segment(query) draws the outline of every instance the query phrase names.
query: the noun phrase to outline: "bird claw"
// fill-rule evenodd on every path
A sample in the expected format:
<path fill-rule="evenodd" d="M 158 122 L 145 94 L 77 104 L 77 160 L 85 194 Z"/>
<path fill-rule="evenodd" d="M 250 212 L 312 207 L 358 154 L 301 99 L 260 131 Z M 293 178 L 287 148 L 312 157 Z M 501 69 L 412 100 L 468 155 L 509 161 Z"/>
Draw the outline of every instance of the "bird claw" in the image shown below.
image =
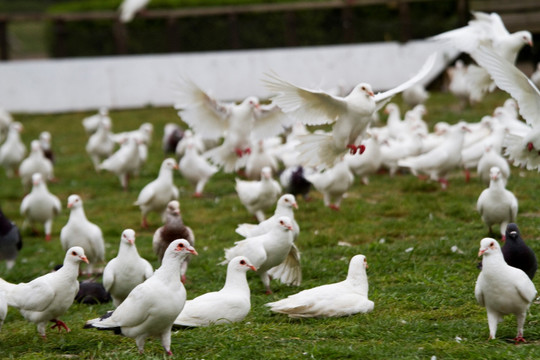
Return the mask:
<path fill-rule="evenodd" d="M 328 205 L 329 208 L 333 210 L 338 211 L 340 210 L 340 207 L 334 204 L 332 204 Z"/>
<path fill-rule="evenodd" d="M 70 332 L 71 331 L 69 327 L 67 327 L 67 326 L 63 321 L 59 320 L 50 320 L 55 323 L 52 327 L 51 325 L 51 329 L 58 328 L 58 332 L 61 332 L 62 328 L 66 330 L 66 332 Z"/>
<path fill-rule="evenodd" d="M 52 237 L 51 238 L 51 234 L 46 234 L 45 239 L 47 242 L 51 241 Z"/>
<path fill-rule="evenodd" d="M 364 153 L 366 149 L 365 145 L 361 145 L 356 148 L 360 151 L 359 152 L 360 155 Z"/>
<path fill-rule="evenodd" d="M 517 336 L 513 339 L 516 345 L 520 343 L 521 342 L 526 343 L 526 341 L 523 337 L 522 335 L 519 335 Z"/>
<path fill-rule="evenodd" d="M 351 155 L 355 155 L 357 153 L 358 149 L 358 147 L 357 146 L 353 144 L 351 144 L 347 145 L 347 148 L 350 149 L 350 153 Z"/>
<path fill-rule="evenodd" d="M 240 158 L 243 156 L 243 151 L 241 149 L 237 148 L 235 149 L 235 153 L 239 159 Z"/>
<path fill-rule="evenodd" d="M 202 197 L 202 193 L 198 192 L 195 192 L 193 195 L 194 198 L 200 198 Z"/>

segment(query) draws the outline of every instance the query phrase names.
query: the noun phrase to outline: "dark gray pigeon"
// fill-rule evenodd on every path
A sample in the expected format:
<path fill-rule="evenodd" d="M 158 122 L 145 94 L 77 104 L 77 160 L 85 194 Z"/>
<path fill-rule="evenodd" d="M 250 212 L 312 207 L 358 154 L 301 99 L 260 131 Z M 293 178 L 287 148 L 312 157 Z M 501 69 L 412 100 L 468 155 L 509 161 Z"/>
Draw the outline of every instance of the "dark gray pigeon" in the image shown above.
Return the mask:
<path fill-rule="evenodd" d="M 518 226 L 514 223 L 509 223 L 506 228 L 505 243 L 502 248 L 502 252 L 505 260 L 508 265 L 521 269 L 528 275 L 530 279 L 533 279 L 537 269 L 537 260 L 534 251 L 526 245 L 523 239 L 521 238 Z"/>
<path fill-rule="evenodd" d="M 9 271 L 14 266 L 16 258 L 20 249 L 22 248 L 22 238 L 19 231 L 18 227 L 5 216 L 0 208 L 0 260 L 6 260 L 6 266 Z"/>

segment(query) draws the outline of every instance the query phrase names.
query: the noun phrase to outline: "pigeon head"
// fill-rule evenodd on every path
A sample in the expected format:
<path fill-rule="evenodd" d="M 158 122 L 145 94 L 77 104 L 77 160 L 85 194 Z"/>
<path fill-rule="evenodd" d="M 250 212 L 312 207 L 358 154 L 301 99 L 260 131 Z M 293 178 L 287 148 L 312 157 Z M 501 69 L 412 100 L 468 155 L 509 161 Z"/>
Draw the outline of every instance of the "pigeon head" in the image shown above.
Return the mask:
<path fill-rule="evenodd" d="M 278 201 L 278 205 L 290 208 L 298 209 L 298 206 L 296 201 L 294 195 L 290 194 L 286 194 L 282 196 L 281 197 Z"/>
<path fill-rule="evenodd" d="M 134 245 L 135 241 L 136 234 L 134 230 L 132 229 L 127 229 L 125 230 L 124 230 L 121 236 L 121 242 L 123 242 L 129 245 Z"/>
<path fill-rule="evenodd" d="M 178 169 L 178 166 L 176 160 L 172 158 L 168 158 L 164 160 L 161 166 L 162 169 L 170 169 L 168 170 Z"/>
<path fill-rule="evenodd" d="M 520 238 L 520 234 L 518 226 L 514 223 L 509 223 L 507 226 L 505 235 L 506 241 L 510 240 L 515 241 Z"/>
<path fill-rule="evenodd" d="M 266 166 L 261 169 L 261 178 L 264 179 L 271 179 L 272 175 L 272 171 L 270 167 Z"/>
<path fill-rule="evenodd" d="M 240 271 L 245 271 L 243 272 L 250 270 L 257 271 L 256 267 L 254 266 L 250 263 L 248 258 L 244 256 L 237 256 L 230 261 L 228 265 L 228 268 L 233 268 Z"/>
<path fill-rule="evenodd" d="M 86 256 L 83 248 L 78 246 L 74 246 L 67 250 L 66 255 L 64 262 L 68 261 L 77 263 L 83 261 L 88 264 L 89 262 Z"/>
<path fill-rule="evenodd" d="M 293 229 L 292 222 L 290 218 L 286 216 L 282 216 L 278 218 L 278 227 L 284 231 L 292 231 Z"/>
<path fill-rule="evenodd" d="M 82 202 L 81 198 L 77 195 L 75 194 L 73 194 L 69 196 L 67 202 L 67 207 L 70 208 L 77 208 L 82 206 Z"/>
<path fill-rule="evenodd" d="M 354 88 L 349 95 L 357 94 L 365 96 L 366 98 L 373 97 L 374 93 L 370 85 L 366 83 L 361 83 L 354 87 Z"/>
<path fill-rule="evenodd" d="M 258 109 L 260 107 L 259 100 L 257 97 L 251 96 L 247 98 L 243 101 L 243 104 L 248 104 L 250 107 Z"/>
<path fill-rule="evenodd" d="M 395 113 L 399 114 L 399 108 L 397 104 L 393 103 L 388 103 L 390 104 L 387 104 L 384 110 L 384 113 L 387 114 Z"/>
<path fill-rule="evenodd" d="M 186 239 L 176 239 L 170 243 L 166 250 L 164 255 L 164 259 L 168 257 L 179 257 L 183 258 L 189 254 L 198 255 L 198 254 L 194 247 L 190 245 Z"/>
<path fill-rule="evenodd" d="M 516 37 L 519 37 L 521 41 L 525 44 L 529 45 L 529 46 L 533 47 L 533 43 L 532 34 L 528 31 L 519 31 L 515 33 L 514 33 Z"/>
<path fill-rule="evenodd" d="M 496 240 L 492 238 L 485 238 L 481 240 L 480 245 L 478 256 L 486 256 L 495 253 L 501 253 L 500 246 Z"/>
<path fill-rule="evenodd" d="M 34 173 L 32 176 L 32 182 L 34 186 L 37 186 L 43 183 L 43 178 L 41 173 Z"/>
<path fill-rule="evenodd" d="M 499 180 L 501 175 L 501 172 L 499 168 L 495 166 L 490 169 L 490 179 L 494 181 Z"/>
<path fill-rule="evenodd" d="M 38 140 L 33 140 L 31 143 L 31 152 L 36 153 L 36 152 L 40 152 L 42 151 L 40 143 Z"/>
<path fill-rule="evenodd" d="M 177 215 L 180 215 L 180 205 L 178 201 L 177 200 L 173 200 L 169 202 L 166 209 L 167 214 L 179 216 Z"/>

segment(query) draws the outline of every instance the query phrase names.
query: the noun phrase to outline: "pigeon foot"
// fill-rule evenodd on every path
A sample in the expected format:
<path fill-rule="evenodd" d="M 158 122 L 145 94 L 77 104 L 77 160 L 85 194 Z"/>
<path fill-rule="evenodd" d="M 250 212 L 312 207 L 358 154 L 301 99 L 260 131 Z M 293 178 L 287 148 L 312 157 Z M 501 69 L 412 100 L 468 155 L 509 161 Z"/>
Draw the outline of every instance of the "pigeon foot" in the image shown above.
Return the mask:
<path fill-rule="evenodd" d="M 51 241 L 52 237 L 51 238 L 51 234 L 46 234 L 45 239 L 47 242 Z"/>
<path fill-rule="evenodd" d="M 51 325 L 51 329 L 58 328 L 58 331 L 61 332 L 62 328 L 66 330 L 66 332 L 70 332 L 71 331 L 69 327 L 62 321 L 57 319 L 50 320 L 55 323 L 52 327 Z"/>
<path fill-rule="evenodd" d="M 351 155 L 355 155 L 357 152 L 359 148 L 355 145 L 353 144 L 349 144 L 345 147 L 349 149 L 350 149 L 350 153 Z"/>
<path fill-rule="evenodd" d="M 522 335 L 519 335 L 517 336 L 513 339 L 516 345 L 520 343 L 521 342 L 526 343 L 526 341 L 523 337 Z"/>
<path fill-rule="evenodd" d="M 340 207 L 339 206 L 334 204 L 332 204 L 328 205 L 329 208 L 336 211 L 340 211 Z"/>
<path fill-rule="evenodd" d="M 200 198 L 202 197 L 202 193 L 198 192 L 195 192 L 193 195 L 194 198 Z"/>

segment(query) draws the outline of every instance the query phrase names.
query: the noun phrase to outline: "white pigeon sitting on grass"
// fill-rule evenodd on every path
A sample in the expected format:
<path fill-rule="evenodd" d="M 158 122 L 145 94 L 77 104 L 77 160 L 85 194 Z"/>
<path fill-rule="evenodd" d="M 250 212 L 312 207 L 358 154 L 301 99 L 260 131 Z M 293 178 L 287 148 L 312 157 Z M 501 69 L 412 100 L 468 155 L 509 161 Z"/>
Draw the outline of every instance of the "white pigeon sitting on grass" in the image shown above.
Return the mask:
<path fill-rule="evenodd" d="M 220 264 L 226 264 L 237 256 L 246 256 L 250 261 L 253 266 L 255 266 L 268 294 L 272 292 L 270 288 L 270 277 L 267 271 L 281 264 L 286 259 L 290 252 L 294 239 L 292 223 L 291 219 L 285 216 L 281 216 L 273 225 L 270 231 L 262 235 L 247 238 L 243 240 L 236 242 L 234 247 L 225 250 L 225 260 Z M 292 273 L 298 271 L 293 268 L 289 270 Z M 299 262 L 293 266 L 300 266 Z"/>
<path fill-rule="evenodd" d="M 368 280 L 366 272 L 367 262 L 365 255 L 355 255 L 350 262 L 347 278 L 341 282 L 319 286 L 311 289 L 305 290 L 293 295 L 288 296 L 287 298 L 266 304 L 274 312 L 286 314 L 292 318 L 319 317 L 337 317 L 370 312 L 374 309 L 374 302 L 368 299 Z"/>
<path fill-rule="evenodd" d="M 360 83 L 345 97 L 334 96 L 321 90 L 312 90 L 300 87 L 281 79 L 276 75 L 269 75 L 265 82 L 268 89 L 276 93 L 271 99 L 296 121 L 300 121 L 307 125 L 315 125 L 332 124 L 332 132 L 328 134 L 311 134 L 299 137 L 301 143 L 297 146 L 300 153 L 299 160 L 303 166 L 319 166 L 332 167 L 349 150 L 352 154 L 364 152 L 364 147 L 356 142 L 362 140 L 362 136 L 373 118 L 373 114 L 384 104 L 386 100 L 419 82 L 430 72 L 435 62 L 435 53 L 428 59 L 419 72 L 406 82 L 390 90 L 375 95 L 370 85 L 366 83 Z"/>
<path fill-rule="evenodd" d="M 139 352 L 143 353 L 145 340 L 149 337 L 158 337 L 167 354 L 172 355 L 170 347 L 172 325 L 182 310 L 186 300 L 186 291 L 180 279 L 180 264 L 188 254 L 198 255 L 196 251 L 185 239 L 177 239 L 170 244 L 165 254 L 161 265 L 150 278 L 133 289 L 125 300 L 113 311 L 100 318 L 89 320 L 85 324 L 84 328 L 96 328 L 102 330 L 111 330 L 127 337 L 134 338 Z"/>
<path fill-rule="evenodd" d="M 350 189 L 354 181 L 354 176 L 349 167 L 347 161 L 343 160 L 340 162 L 336 163 L 333 167 L 329 168 L 324 171 L 307 175 L 306 178 L 309 182 L 313 184 L 314 188 L 323 194 L 323 199 L 324 205 L 336 211 L 340 210 L 340 205 L 345 193 Z"/>
<path fill-rule="evenodd" d="M 478 256 L 482 256 L 482 270 L 478 276 L 475 288 L 475 296 L 479 304 L 486 308 L 489 328 L 489 339 L 495 339 L 497 327 L 498 323 L 502 321 L 504 315 L 511 314 L 515 314 L 517 321 L 517 334 L 514 340 L 516 344 L 520 342 L 525 342 L 523 335 L 523 330 L 527 312 L 531 304 L 536 297 L 537 292 L 533 283 L 528 276 L 523 270 L 510 266 L 505 261 L 501 249 L 497 241 L 491 238 L 485 238 L 481 240 Z"/>
<path fill-rule="evenodd" d="M 92 274 L 94 269 L 94 265 L 101 263 L 105 260 L 105 249 L 104 238 L 100 227 L 88 220 L 83 207 L 83 202 L 79 195 L 73 194 L 68 197 L 67 203 L 67 207 L 70 211 L 68 222 L 62 229 L 60 233 L 60 241 L 64 250 L 74 246 L 79 246 L 83 248 L 88 259 L 89 263 L 87 270 L 87 274 Z"/>
<path fill-rule="evenodd" d="M 201 197 L 205 186 L 208 181 L 213 175 L 217 173 L 219 169 L 215 166 L 209 163 L 199 152 L 199 145 L 196 139 L 191 137 L 186 139 L 183 144 L 185 147 L 183 151 L 183 155 L 179 162 L 179 171 L 183 177 L 187 179 L 195 188 L 193 196 L 196 197 Z"/>
<path fill-rule="evenodd" d="M 119 248 L 117 256 L 109 261 L 103 271 L 103 287 L 110 293 L 115 307 L 119 306 L 136 286 L 148 279 L 153 273 L 153 269 L 150 263 L 145 259 L 140 257 L 135 244 L 136 235 L 134 230 L 130 229 L 125 229 L 121 236 Z"/>
<path fill-rule="evenodd" d="M 61 203 L 57 196 L 50 193 L 44 180 L 40 173 L 35 173 L 32 177 L 33 186 L 31 192 L 24 197 L 21 203 L 20 212 L 25 218 L 22 227 L 23 230 L 28 226 L 37 223 L 44 224 L 45 240 L 50 242 L 51 238 L 53 219 L 61 212 Z"/>
<path fill-rule="evenodd" d="M 0 292 L 4 291 L 8 305 L 19 309 L 22 316 L 27 320 L 36 324 L 38 333 L 44 338 L 46 337 L 45 328 L 49 322 L 54 322 L 53 328 L 64 329 L 68 332 L 71 330 L 59 319 L 69 308 L 72 304 L 79 289 L 79 283 L 77 279 L 79 272 L 79 265 L 81 261 L 88 262 L 83 249 L 80 247 L 71 247 L 66 253 L 62 267 L 57 271 L 48 273 L 33 280 L 28 283 L 11 284 L 0 278 Z"/>
<path fill-rule="evenodd" d="M 492 226 L 500 223 L 500 235 L 504 238 L 508 223 L 515 223 L 517 218 L 518 208 L 518 201 L 514 194 L 505 188 L 505 183 L 500 169 L 496 167 L 491 167 L 490 172 L 491 181 L 488 188 L 483 190 L 477 201 L 477 210 L 480 214 L 483 221 L 488 227 L 490 233 L 492 233 Z"/>
<path fill-rule="evenodd" d="M 25 144 L 21 141 L 20 134 L 24 128 L 20 122 L 12 122 L 9 127 L 6 139 L 0 147 L 0 163 L 5 169 L 7 177 L 12 177 L 15 175 L 19 165 L 24 158 L 27 152 Z"/>
<path fill-rule="evenodd" d="M 248 181 L 237 179 L 235 189 L 241 202 L 251 214 L 255 215 L 258 221 L 261 222 L 265 220 L 264 210 L 268 209 L 274 205 L 279 195 L 282 191 L 281 187 L 277 181 L 272 178 L 272 170 L 268 167 L 264 167 L 261 171 L 261 180 Z"/>
<path fill-rule="evenodd" d="M 54 177 L 54 171 L 52 162 L 47 158 L 46 158 L 38 140 L 33 140 L 31 143 L 31 151 L 28 157 L 22 161 L 19 167 L 19 175 L 25 191 L 28 191 L 32 183 L 32 175 L 35 173 L 40 173 L 45 180 L 51 181 Z"/>
<path fill-rule="evenodd" d="M 138 148 L 138 141 L 133 137 L 126 137 L 122 143 L 120 148 L 110 156 L 103 161 L 98 167 L 98 170 L 107 170 L 118 176 L 122 187 L 124 191 L 127 191 L 129 182 L 129 177 L 138 173 L 141 165 Z"/>
<path fill-rule="evenodd" d="M 413 157 L 406 158 L 398 161 L 400 167 L 408 168 L 414 176 L 420 173 L 428 174 L 430 179 L 434 181 L 438 181 L 444 190 L 448 187 L 448 181 L 445 176 L 451 171 L 462 166 L 461 154 L 465 131 L 469 131 L 465 123 L 461 122 L 449 128 L 449 132 L 444 141 L 438 146 L 426 153 Z"/>
<path fill-rule="evenodd" d="M 111 122 L 108 116 L 100 119 L 96 130 L 89 138 L 85 148 L 91 159 L 96 171 L 99 172 L 100 168 L 99 163 L 113 154 L 115 146 L 115 143 L 112 136 L 111 127 Z"/>
<path fill-rule="evenodd" d="M 179 193 L 177 188 L 173 181 L 173 171 L 178 169 L 178 166 L 176 162 L 173 158 L 166 158 L 161 164 L 158 176 L 156 179 L 146 185 L 140 192 L 134 205 L 139 206 L 141 211 L 142 217 L 141 225 L 144 229 L 148 227 L 147 215 L 151 212 L 158 212 L 164 221 L 167 204 L 172 200 L 178 199 Z"/>
<path fill-rule="evenodd" d="M 175 321 L 174 326 L 194 327 L 214 325 L 226 323 L 240 322 L 245 318 L 251 309 L 250 290 L 245 273 L 249 270 L 258 270 L 250 263 L 248 258 L 244 256 L 237 256 L 228 263 L 226 278 L 225 283 L 222 289 L 216 292 L 210 292 L 197 297 L 191 300 L 187 300 L 182 311 Z"/>

